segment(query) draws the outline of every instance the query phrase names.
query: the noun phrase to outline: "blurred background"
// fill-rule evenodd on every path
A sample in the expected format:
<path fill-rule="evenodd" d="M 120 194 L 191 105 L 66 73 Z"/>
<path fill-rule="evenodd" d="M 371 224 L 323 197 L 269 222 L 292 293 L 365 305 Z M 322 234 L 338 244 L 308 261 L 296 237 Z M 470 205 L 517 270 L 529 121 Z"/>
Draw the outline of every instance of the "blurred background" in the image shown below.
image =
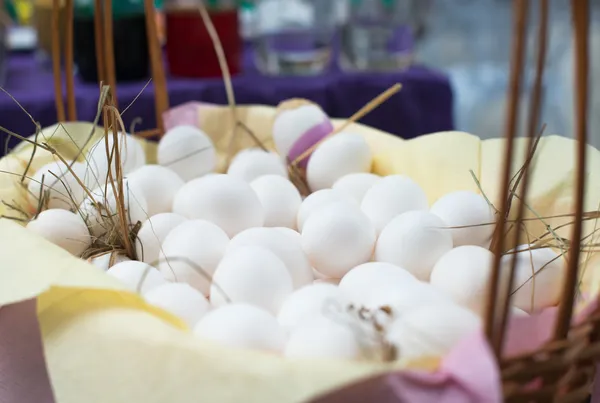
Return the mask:
<path fill-rule="evenodd" d="M 403 83 L 403 90 L 363 120 L 367 124 L 406 138 L 443 130 L 463 130 L 488 138 L 502 136 L 507 87 L 511 31 L 511 0 L 204 0 L 222 43 L 231 72 L 238 104 L 275 104 L 287 98 L 302 97 L 318 103 L 332 117 L 348 117 L 367 102 L 396 82 Z M 11 96 L 0 94 L 0 125 L 23 135 L 32 134 L 35 126 L 10 96 L 17 100 L 43 127 L 56 122 L 51 64 L 51 22 L 52 0 L 1 0 L 3 4 L 0 21 L 0 84 Z M 167 74 L 171 108 L 191 102 L 226 103 L 219 65 L 210 38 L 198 12 L 199 0 L 156 0 L 157 20 Z M 120 109 L 135 101 L 123 116 L 127 125 L 135 121 L 138 130 L 154 126 L 152 84 L 146 86 L 150 77 L 143 0 L 113 0 L 113 34 Z M 545 134 L 571 135 L 573 125 L 572 86 L 572 42 L 569 0 L 550 0 L 550 45 L 544 82 L 542 122 L 547 125 Z M 98 93 L 93 20 L 94 0 L 75 0 L 74 59 L 76 66 L 76 96 L 80 120 L 92 120 L 97 108 Z M 592 98 L 590 132 L 592 144 L 600 148 L 600 82 L 595 79 L 600 71 L 600 0 L 592 0 L 591 74 Z M 528 59 L 522 99 L 527 101 L 534 69 L 535 33 L 539 1 L 531 0 Z M 60 36 L 64 39 L 64 8 L 62 4 Z M 529 106 L 524 101 L 521 117 Z"/>

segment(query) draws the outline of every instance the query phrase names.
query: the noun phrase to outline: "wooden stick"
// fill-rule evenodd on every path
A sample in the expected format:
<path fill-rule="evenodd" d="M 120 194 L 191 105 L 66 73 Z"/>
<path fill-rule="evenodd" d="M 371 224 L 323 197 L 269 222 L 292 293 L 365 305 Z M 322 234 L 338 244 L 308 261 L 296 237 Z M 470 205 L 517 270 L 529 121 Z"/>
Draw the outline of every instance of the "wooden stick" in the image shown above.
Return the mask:
<path fill-rule="evenodd" d="M 575 217 L 571 237 L 571 245 L 566 262 L 567 266 L 567 271 L 564 283 L 555 327 L 554 338 L 558 340 L 565 338 L 569 330 L 572 316 L 577 282 L 581 241 L 583 210 L 585 196 L 587 129 L 587 120 L 589 96 L 588 91 L 589 57 L 589 0 L 571 0 L 571 7 L 575 37 L 574 67 L 575 77 L 575 132 L 577 143 L 576 156 L 577 160 L 576 177 Z"/>
<path fill-rule="evenodd" d="M 528 125 L 526 155 L 528 159 L 524 164 L 521 180 L 521 191 L 520 193 L 521 203 L 519 203 L 516 221 L 514 240 L 511 244 L 520 245 L 521 225 L 524 218 L 531 167 L 531 161 L 539 138 L 537 134 L 540 117 L 543 77 L 546 58 L 548 25 L 549 5 L 548 0 L 539 0 L 539 6 L 540 16 L 539 27 L 537 35 L 537 55 L 535 77 L 531 96 L 530 111 L 528 121 Z M 499 351 L 502 351 L 507 324 L 511 295 L 514 282 L 517 258 L 516 252 L 512 257 L 510 264 L 509 277 L 506 288 L 500 297 L 499 325 L 497 330 Z M 515 190 L 518 192 L 519 187 L 517 182 Z M 539 137 L 543 133 L 539 131 Z"/>
<path fill-rule="evenodd" d="M 499 343 L 496 315 L 496 301 L 500 283 L 500 268 L 504 244 L 505 220 L 507 215 L 510 186 L 510 182 L 514 144 L 518 119 L 518 107 L 521 90 L 522 73 L 525 57 L 525 37 L 527 22 L 528 0 L 513 0 L 514 29 L 511 61 L 510 84 L 508 98 L 505 140 L 506 142 L 504 164 L 500 181 L 501 187 L 501 202 L 494 235 L 494 245 L 493 249 L 494 255 L 491 278 L 486 307 L 485 326 L 486 334 L 491 343 L 497 358 L 501 353 L 501 347 Z"/>
<path fill-rule="evenodd" d="M 103 38 L 104 44 L 104 53 L 105 69 L 107 84 L 111 87 L 112 101 L 114 106 L 118 108 L 117 95 L 117 85 L 115 68 L 114 51 L 113 29 L 112 6 L 112 0 L 104 0 L 103 22 L 104 32 Z"/>
<path fill-rule="evenodd" d="M 94 28 L 95 50 L 97 66 L 97 73 L 98 81 L 100 84 L 100 89 L 106 82 L 105 62 L 104 57 L 105 51 L 103 38 L 104 34 L 103 27 L 103 20 L 104 22 L 103 13 L 102 0 L 94 0 Z"/>
<path fill-rule="evenodd" d="M 151 67 L 151 72 L 154 84 L 155 107 L 156 121 L 161 134 L 164 134 L 164 129 L 163 114 L 169 107 L 167 88 L 163 64 L 162 54 L 158 36 L 158 31 L 156 25 L 155 9 L 153 0 L 144 0 L 145 13 L 146 31 Z"/>
<path fill-rule="evenodd" d="M 52 55 L 53 73 L 55 96 L 55 103 L 57 114 L 57 119 L 60 123 L 66 120 L 65 111 L 62 94 L 61 62 L 60 22 L 60 0 L 53 0 L 52 19 Z"/>
<path fill-rule="evenodd" d="M 68 119 L 71 121 L 76 121 L 77 117 L 75 93 L 74 80 L 74 60 L 73 51 L 74 29 L 74 0 L 66 0 L 66 19 L 65 23 L 66 25 L 65 62 L 66 88 L 67 96 L 67 105 Z"/>

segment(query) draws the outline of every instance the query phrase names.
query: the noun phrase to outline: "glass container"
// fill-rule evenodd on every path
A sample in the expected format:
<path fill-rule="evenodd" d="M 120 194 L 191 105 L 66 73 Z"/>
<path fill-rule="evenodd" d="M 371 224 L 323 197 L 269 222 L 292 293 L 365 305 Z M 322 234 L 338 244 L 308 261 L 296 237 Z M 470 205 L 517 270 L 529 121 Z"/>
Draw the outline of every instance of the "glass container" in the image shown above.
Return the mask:
<path fill-rule="evenodd" d="M 328 68 L 332 59 L 332 48 L 334 35 L 337 22 L 337 8 L 336 1 L 330 0 L 258 0 L 256 6 L 254 52 L 256 64 L 259 70 L 267 74 L 292 75 L 312 75 L 321 73 Z"/>
<path fill-rule="evenodd" d="M 348 69 L 378 71 L 395 71 L 405 68 L 411 64 L 414 50 L 414 34 L 423 10 L 422 5 L 423 0 L 350 0 L 348 20 L 343 27 L 341 37 L 342 41 L 341 64 L 343 68 Z"/>
<path fill-rule="evenodd" d="M 143 0 L 112 0 L 113 24 L 113 41 L 116 81 L 130 81 L 141 80 L 149 76 L 149 58 Z M 80 76 L 85 82 L 98 82 L 95 42 L 94 17 L 94 0 L 75 0 L 74 25 L 74 61 Z"/>
<path fill-rule="evenodd" d="M 221 77 L 222 73 L 212 40 L 199 12 L 200 0 L 166 0 L 164 8 L 166 28 L 166 51 L 170 75 L 184 77 Z M 240 28 L 237 1 L 208 1 L 207 7 L 212 22 L 219 37 L 226 59 L 230 74 L 235 75 L 241 70 L 241 63 L 243 46 L 240 34 Z"/>

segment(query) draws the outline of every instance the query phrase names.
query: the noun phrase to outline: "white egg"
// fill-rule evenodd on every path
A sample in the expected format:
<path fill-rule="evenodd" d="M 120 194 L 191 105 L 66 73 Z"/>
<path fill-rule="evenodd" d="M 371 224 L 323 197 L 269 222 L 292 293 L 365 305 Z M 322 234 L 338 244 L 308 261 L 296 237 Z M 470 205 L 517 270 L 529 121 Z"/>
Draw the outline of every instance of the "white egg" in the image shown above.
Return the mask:
<path fill-rule="evenodd" d="M 400 316 L 417 308 L 432 305 L 455 305 L 451 299 L 440 291 L 432 286 L 428 283 L 420 281 L 416 281 L 413 283 L 404 283 L 405 287 L 401 291 L 396 290 L 392 287 L 383 287 L 380 291 L 374 290 L 370 293 L 369 298 L 365 306 L 366 308 L 375 309 L 382 307 L 390 307 L 394 316 Z"/>
<path fill-rule="evenodd" d="M 249 183 L 262 176 L 267 175 L 276 175 L 284 178 L 288 177 L 287 167 L 281 157 L 275 153 L 266 151 L 259 148 L 253 148 L 249 149 L 245 149 L 240 152 L 233 158 L 227 171 L 227 174 L 243 180 Z"/>
<path fill-rule="evenodd" d="M 187 220 L 185 217 L 172 213 L 161 213 L 151 217 L 143 223 L 137 234 L 136 241 L 136 249 L 137 259 L 146 263 L 153 264 L 158 260 L 162 244 L 168 235 L 173 229 Z"/>
<path fill-rule="evenodd" d="M 384 290 L 390 289 L 389 294 L 400 293 L 405 292 L 407 288 L 412 287 L 417 281 L 415 277 L 406 270 L 400 267 L 389 263 L 379 262 L 368 262 L 355 267 L 342 277 L 339 284 L 339 288 L 342 302 L 346 305 L 352 304 L 357 307 L 376 308 L 379 306 L 372 306 L 371 303 L 375 294 L 380 294 L 385 292 Z"/>
<path fill-rule="evenodd" d="M 314 318 L 313 320 L 303 324 L 292 331 L 286 344 L 284 351 L 284 356 L 288 358 L 336 359 L 358 360 L 364 358 L 365 355 L 356 329 L 345 323 L 339 323 L 333 320 L 324 318 Z"/>
<path fill-rule="evenodd" d="M 255 192 L 262 205 L 265 212 L 265 216 L 264 227 L 283 227 L 296 228 L 297 215 L 302 199 L 300 194 L 296 187 L 287 179 L 283 177 L 275 175 L 264 175 L 251 182 L 250 185 Z"/>
<path fill-rule="evenodd" d="M 202 220 L 191 220 L 183 223 L 171 230 L 162 243 L 162 249 L 159 253 L 160 262 L 158 267 L 165 278 L 177 282 L 183 282 L 187 283 L 204 294 L 208 295 L 213 274 L 224 255 L 230 240 L 223 230 L 213 223 Z"/>
<path fill-rule="evenodd" d="M 517 249 L 515 276 L 512 291 L 512 304 L 516 307 L 530 313 L 558 304 L 566 271 L 565 262 L 559 255 L 550 248 L 529 249 L 529 245 L 520 245 Z M 501 270 L 503 278 L 507 280 L 510 268 L 510 262 L 515 253 L 508 253 L 502 257 L 502 265 Z"/>
<path fill-rule="evenodd" d="M 313 284 L 326 284 L 339 285 L 341 279 L 331 278 L 316 278 L 313 282 Z"/>
<path fill-rule="evenodd" d="M 372 163 L 372 157 L 370 148 L 364 138 L 358 134 L 341 132 L 323 141 L 315 150 L 312 154 L 308 162 L 306 174 L 307 180 L 310 188 L 313 192 L 322 189 L 329 188 L 339 179 L 348 174 L 370 172 Z"/>
<path fill-rule="evenodd" d="M 280 326 L 275 317 L 265 310 L 249 304 L 237 303 L 239 304 L 229 304 L 209 312 L 203 316 L 194 328 L 194 334 L 199 337 L 214 341 L 228 347 L 250 349 L 273 352 L 282 352 L 286 339 L 285 332 Z"/>
<path fill-rule="evenodd" d="M 494 257 L 493 253 L 482 247 L 470 245 L 465 245 L 452 249 L 441 257 L 435 265 L 431 274 L 430 283 L 453 299 L 456 303 L 470 309 L 479 315 L 483 314 L 486 306 L 493 261 Z"/>
<path fill-rule="evenodd" d="M 381 232 L 376 244 L 374 260 L 384 262 L 393 263 L 409 271 L 417 278 L 424 281 L 428 281 L 433 267 L 440 257 L 452 249 L 452 234 L 445 228 L 445 223 L 438 217 L 426 211 L 410 211 L 397 216 L 388 223 Z"/>
<path fill-rule="evenodd" d="M 187 284 L 183 283 L 166 283 L 150 290 L 144 296 L 145 300 L 150 304 L 169 312 L 185 321 L 190 328 L 193 328 L 198 322 L 211 308 L 207 299 L 199 292 Z"/>
<path fill-rule="evenodd" d="M 295 291 L 285 300 L 278 313 L 277 317 L 280 324 L 285 328 L 289 330 L 294 328 L 316 317 L 327 315 L 327 304 L 335 303 L 339 305 L 340 292 L 337 286 L 331 284 L 323 283 L 321 284 L 313 284 L 305 286 Z"/>
<path fill-rule="evenodd" d="M 88 229 L 82 218 L 77 214 L 66 210 L 58 209 L 50 209 L 41 212 L 36 218 L 27 224 L 27 229 L 43 237 L 50 242 L 64 249 L 75 256 L 79 256 L 92 245 L 92 239 Z"/>
<path fill-rule="evenodd" d="M 67 161 L 67 165 L 60 161 L 56 161 L 45 165 L 34 174 L 28 184 L 29 199 L 32 204 L 37 207 L 39 199 L 42 196 L 48 203 L 46 208 L 53 209 L 60 209 L 71 210 L 82 202 L 86 194 L 84 189 L 77 180 L 77 177 L 87 187 L 86 176 L 87 167 L 83 164 L 78 162 Z"/>
<path fill-rule="evenodd" d="M 190 125 L 181 125 L 168 130 L 159 142 L 157 152 L 158 163 L 172 170 L 180 176 L 186 182 L 211 172 L 215 169 L 217 162 L 217 157 L 214 145 L 210 137 L 198 128 Z"/>
<path fill-rule="evenodd" d="M 215 271 L 210 292 L 210 300 L 213 306 L 221 306 L 231 302 L 237 303 L 242 302 L 258 306 L 276 314 L 286 298 L 292 293 L 293 289 L 292 279 L 283 261 L 266 248 L 251 246 L 237 248 L 226 254 Z"/>
<path fill-rule="evenodd" d="M 339 179 L 333 184 L 332 189 L 342 193 L 354 199 L 360 205 L 366 193 L 381 177 L 378 175 L 370 173 L 353 173 L 344 176 Z"/>
<path fill-rule="evenodd" d="M 119 263 L 131 261 L 129 257 L 121 253 L 113 252 L 108 252 L 95 257 L 89 258 L 87 261 L 95 267 L 99 269 L 104 272 L 108 271 L 110 268 Z"/>
<path fill-rule="evenodd" d="M 374 228 L 365 215 L 356 207 L 342 202 L 331 204 L 313 213 L 305 223 L 302 234 L 302 246 L 312 265 L 316 270 L 328 277 L 340 278 L 352 268 L 362 263 L 369 261 L 372 255 L 376 237 Z"/>
<path fill-rule="evenodd" d="M 130 260 L 132 261 L 119 262 L 108 269 L 107 273 L 121 281 L 129 290 L 143 294 L 159 286 L 166 284 L 167 282 L 157 269 L 145 263 Z"/>
<path fill-rule="evenodd" d="M 317 126 L 329 121 L 328 117 L 318 105 L 312 104 L 306 104 L 293 109 L 284 110 L 278 113 L 273 123 L 272 135 L 277 149 L 280 155 L 287 157 L 294 144 L 307 132 Z M 324 132 L 320 137 L 324 137 L 329 132 Z"/>
<path fill-rule="evenodd" d="M 300 234 L 292 230 L 284 232 L 277 228 L 251 228 L 241 232 L 232 239 L 228 246 L 227 253 L 231 252 L 238 248 L 248 246 L 256 246 L 266 248 L 277 256 L 285 265 L 290 274 L 295 289 L 311 283 L 314 278 L 309 260 L 302 248 L 302 242 Z"/>
<path fill-rule="evenodd" d="M 118 148 L 120 156 L 120 165 L 123 176 L 132 172 L 142 166 L 146 164 L 146 158 L 144 150 L 142 146 L 136 138 L 128 134 L 118 133 L 118 144 L 115 146 L 112 132 L 108 134 L 108 153 L 106 147 L 106 138 L 101 139 L 91 147 L 86 160 L 93 174 L 95 185 L 100 186 L 109 181 L 109 160 L 111 169 L 113 180 L 117 180 L 116 171 L 116 163 L 115 150 Z"/>
<path fill-rule="evenodd" d="M 86 197 L 79 207 L 79 211 L 86 223 L 92 235 L 97 237 L 101 237 L 114 228 L 121 225 L 119 212 L 120 198 L 115 196 L 115 188 L 118 195 L 121 190 L 116 182 L 114 187 L 110 184 L 105 185 L 106 187 L 96 189 L 91 192 L 94 198 Z M 127 224 L 130 229 L 135 226 L 138 222 L 142 223 L 148 219 L 147 208 L 147 202 L 141 191 L 131 184 L 125 179 L 122 184 L 123 188 L 123 203 Z"/>
<path fill-rule="evenodd" d="M 330 189 L 324 189 L 315 192 L 306 197 L 302 202 L 299 208 L 297 216 L 297 228 L 301 233 L 304 225 L 304 224 L 311 214 L 328 205 L 335 202 L 346 202 L 350 204 L 354 203 L 353 199 L 352 199 L 340 192 Z"/>
<path fill-rule="evenodd" d="M 227 174 L 212 175 L 192 180 L 184 185 L 175 196 L 173 207 L 173 212 L 190 219 L 201 219 L 213 222 L 220 227 L 231 237 L 248 228 L 263 226 L 265 217 L 265 212 L 259 199 L 248 183 L 228 175 Z"/>
<path fill-rule="evenodd" d="M 408 362 L 421 359 L 445 356 L 464 338 L 481 328 L 481 322 L 478 316 L 466 309 L 457 305 L 448 304 L 444 305 L 427 305 L 410 311 L 395 320 L 388 329 L 387 336 L 388 341 L 396 348 L 399 360 Z"/>
<path fill-rule="evenodd" d="M 173 171 L 160 165 L 145 165 L 128 175 L 129 182 L 142 192 L 148 204 L 148 215 L 153 216 L 160 213 L 171 212 L 174 197 L 177 192 L 184 184 L 183 180 Z"/>
<path fill-rule="evenodd" d="M 373 185 L 365 194 L 362 201 L 361 206 L 362 211 L 367 215 L 374 225 L 378 234 L 382 231 L 385 226 L 394 218 L 399 215 L 406 212 L 416 210 L 427 210 L 428 206 L 428 201 L 425 193 L 418 184 L 408 177 L 400 175 L 391 175 L 382 178 Z"/>
<path fill-rule="evenodd" d="M 455 246 L 468 245 L 486 246 L 490 242 L 494 229 L 494 225 L 480 225 L 494 223 L 495 219 L 493 210 L 483 196 L 470 191 L 458 191 L 447 194 L 434 203 L 430 210 L 434 214 L 438 216 L 446 223 L 448 227 L 463 227 L 451 229 L 453 240 Z"/>

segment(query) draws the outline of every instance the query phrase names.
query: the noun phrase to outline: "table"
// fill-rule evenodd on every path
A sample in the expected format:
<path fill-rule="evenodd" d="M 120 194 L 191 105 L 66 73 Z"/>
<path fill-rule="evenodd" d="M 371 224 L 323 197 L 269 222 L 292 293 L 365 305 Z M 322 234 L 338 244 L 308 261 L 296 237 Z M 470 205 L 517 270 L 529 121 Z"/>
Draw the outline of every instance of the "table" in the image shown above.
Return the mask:
<path fill-rule="evenodd" d="M 408 139 L 422 134 L 453 129 L 453 96 L 447 75 L 418 65 L 402 72 L 379 74 L 342 72 L 335 66 L 323 75 L 310 77 L 270 77 L 262 75 L 254 67 L 250 48 L 246 47 L 243 64 L 245 72 L 233 79 L 237 103 L 276 105 L 281 101 L 293 97 L 306 98 L 320 104 L 331 117 L 349 117 L 366 103 L 397 82 L 403 83 L 403 90 L 365 117 L 361 122 Z M 30 53 L 26 54 L 11 54 L 8 60 L 6 90 L 44 127 L 56 123 L 52 71 L 44 66 Z M 221 104 L 226 104 L 226 96 L 221 79 L 189 79 L 168 77 L 168 87 L 171 107 L 193 100 Z M 33 135 L 35 127 L 31 120 L 7 94 L 0 93 L 0 125 L 22 135 Z M 126 127 L 137 117 L 143 119 L 135 130 L 142 130 L 155 127 L 152 84 L 150 85 L 123 115 Z M 83 83 L 76 79 L 76 97 L 79 120 L 92 121 L 97 109 L 99 89 L 97 85 Z M 130 104 L 147 82 L 119 83 L 118 92 L 119 105 L 121 109 Z M 0 140 L 6 139 L 6 134 L 1 133 Z"/>

